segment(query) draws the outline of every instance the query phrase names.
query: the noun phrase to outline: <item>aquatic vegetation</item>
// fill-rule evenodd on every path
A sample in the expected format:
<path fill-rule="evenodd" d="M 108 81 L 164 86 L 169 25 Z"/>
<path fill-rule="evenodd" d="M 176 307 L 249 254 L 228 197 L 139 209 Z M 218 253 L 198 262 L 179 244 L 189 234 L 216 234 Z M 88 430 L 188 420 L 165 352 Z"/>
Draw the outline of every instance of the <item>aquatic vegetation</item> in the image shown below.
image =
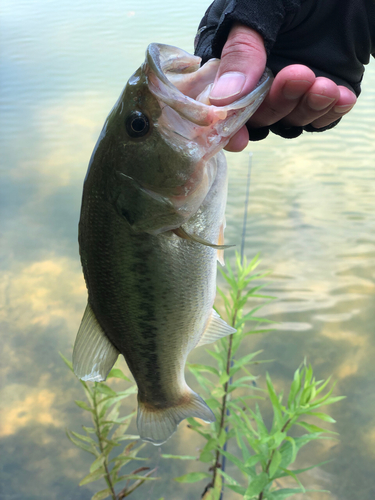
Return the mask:
<path fill-rule="evenodd" d="M 206 400 L 218 420 L 207 429 L 194 419 L 189 419 L 191 429 L 201 435 L 206 441 L 198 458 L 211 472 L 190 473 L 175 479 L 180 482 L 195 482 L 207 478 L 211 479 L 203 493 L 203 500 L 218 500 L 223 498 L 223 487 L 228 488 L 242 495 L 245 500 L 280 500 L 306 491 L 297 475 L 321 464 L 298 470 L 288 468 L 296 461 L 298 451 L 312 440 L 327 439 L 324 434 L 333 432 L 302 420 L 306 417 L 314 417 L 330 423 L 336 422 L 328 414 L 315 411 L 321 407 L 340 401 L 344 396 L 331 397 L 334 385 L 323 395 L 324 390 L 331 381 L 316 381 L 311 366 L 304 361 L 295 373 L 287 401 L 283 405 L 283 394 L 277 394 L 270 376 L 266 376 L 266 390 L 253 385 L 256 378 L 249 370 L 249 365 L 264 362 L 253 360 L 260 352 L 239 356 L 241 344 L 246 336 L 267 331 L 258 328 L 259 324 L 271 322 L 255 316 L 262 306 L 256 306 L 244 315 L 244 307 L 250 298 L 273 299 L 259 293 L 262 285 L 252 286 L 252 281 L 264 278 L 267 274 L 254 274 L 259 261 L 257 256 L 248 264 L 245 257 L 243 263 L 237 254 L 235 273 L 227 263 L 227 271 L 220 271 L 230 287 L 229 296 L 219 290 L 224 302 L 228 323 L 237 329 L 236 333 L 219 341 L 207 352 L 215 361 L 216 366 L 190 364 L 189 368 L 196 377 L 203 390 L 212 396 Z M 255 398 L 268 400 L 273 409 L 273 421 L 270 430 L 266 425 L 258 404 L 252 410 L 248 401 Z M 226 458 L 245 476 L 246 486 L 242 485 L 225 471 Z M 280 488 L 280 479 L 289 476 L 297 482 L 298 488 Z M 292 437 L 291 432 L 297 425 L 308 432 L 298 437 Z M 228 452 L 227 445 L 229 441 L 236 447 L 235 453 Z M 249 331 L 247 326 L 251 320 L 258 326 Z"/>
<path fill-rule="evenodd" d="M 71 431 L 66 431 L 67 436 L 74 445 L 93 455 L 95 459 L 91 465 L 89 474 L 83 478 L 79 484 L 80 486 L 104 478 L 107 484 L 107 488 L 98 492 L 93 496 L 91 500 L 103 500 L 110 497 L 114 500 L 120 500 L 128 496 L 146 481 L 157 479 L 151 475 L 157 470 L 146 467 L 138 467 L 130 473 L 120 475 L 121 468 L 133 462 L 146 461 L 147 458 L 139 457 L 138 453 L 145 447 L 146 443 L 140 443 L 138 435 L 125 434 L 135 413 L 135 411 L 124 417 L 119 417 L 119 410 L 122 400 L 137 392 L 136 384 L 121 392 L 116 392 L 103 382 L 95 382 L 90 385 L 80 380 L 88 401 L 74 401 L 80 408 L 91 413 L 93 427 L 81 426 L 86 434 L 81 434 Z M 119 368 L 113 368 L 107 378 L 115 377 L 131 382 Z M 122 452 L 113 458 L 109 457 L 115 447 L 120 447 L 123 441 L 127 442 Z M 115 485 L 126 480 L 126 484 L 119 493 L 115 493 Z M 73 371 L 72 363 L 60 354 L 67 366 Z"/>
<path fill-rule="evenodd" d="M 256 381 L 257 377 L 250 372 L 250 365 L 267 362 L 256 360 L 261 351 L 242 354 L 241 344 L 248 335 L 270 331 L 273 322 L 256 315 L 265 302 L 274 298 L 261 293 L 264 284 L 255 285 L 253 281 L 264 279 L 268 273 L 257 273 L 258 255 L 249 263 L 237 254 L 234 272 L 229 264 L 221 272 L 229 287 L 229 294 L 217 289 L 222 298 L 227 321 L 237 332 L 216 342 L 206 353 L 215 361 L 212 365 L 188 364 L 189 369 L 208 396 L 206 401 L 217 419 L 211 426 L 203 425 L 193 418 L 188 419 L 190 429 L 200 435 L 204 441 L 198 456 L 162 455 L 165 460 L 199 460 L 202 470 L 174 478 L 179 483 L 193 483 L 204 480 L 208 481 L 201 496 L 205 500 L 222 500 L 226 487 L 243 496 L 244 500 L 282 500 L 298 493 L 318 490 L 306 490 L 297 476 L 326 462 L 299 469 L 292 468 L 301 448 L 313 440 L 332 439 L 336 433 L 312 423 L 311 418 L 334 424 L 334 419 L 319 408 L 341 401 L 344 396 L 332 397 L 334 384 L 328 389 L 330 380 L 316 381 L 312 367 L 305 361 L 296 369 L 287 398 L 277 393 L 270 376 L 266 375 L 265 388 L 261 388 Z M 127 435 L 126 431 L 135 412 L 119 419 L 119 408 L 121 400 L 136 392 L 135 384 L 122 392 L 117 392 L 102 382 L 96 382 L 89 386 L 86 382 L 81 381 L 89 403 L 76 401 L 77 405 L 92 414 L 94 428 L 83 427 L 87 435 L 67 432 L 68 437 L 73 443 L 96 457 L 87 476 L 79 484 L 84 484 L 102 478 L 106 480 L 108 487 L 93 496 L 91 500 L 100 500 L 111 496 L 115 500 L 128 496 L 145 481 L 155 479 L 152 475 L 155 470 L 141 467 L 128 474 L 118 475 L 122 466 L 134 460 L 147 460 L 136 455 L 147 443 L 139 444 L 139 436 Z M 250 404 L 253 399 L 268 401 L 273 411 L 272 425 L 268 425 L 258 403 Z M 121 454 L 109 461 L 109 453 L 124 440 L 130 441 Z M 227 460 L 243 475 L 243 480 L 235 478 L 226 471 Z M 118 368 L 111 370 L 109 377 L 117 377 L 130 381 Z M 127 481 L 125 488 L 116 496 L 114 486 L 123 480 Z M 248 311 L 248 302 L 253 299 L 264 301 Z M 292 478 L 297 486 L 293 488 L 282 478 Z M 295 428 L 303 429 L 303 434 L 296 435 Z M 71 363 L 63 357 L 66 364 L 72 369 Z M 90 434 L 96 435 L 97 441 L 92 440 Z M 249 330 L 249 322 L 256 326 Z"/>

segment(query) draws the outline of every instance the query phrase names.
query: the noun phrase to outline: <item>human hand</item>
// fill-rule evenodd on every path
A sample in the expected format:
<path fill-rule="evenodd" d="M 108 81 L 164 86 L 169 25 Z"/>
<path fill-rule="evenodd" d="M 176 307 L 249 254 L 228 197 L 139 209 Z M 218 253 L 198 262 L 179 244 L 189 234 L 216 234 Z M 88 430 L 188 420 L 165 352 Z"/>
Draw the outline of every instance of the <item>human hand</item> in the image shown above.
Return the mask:
<path fill-rule="evenodd" d="M 263 103 L 249 121 L 248 125 L 252 128 L 269 126 L 281 120 L 284 126 L 304 126 L 309 124 L 318 129 L 330 125 L 348 112 L 354 105 L 356 101 L 356 95 L 344 86 L 338 85 L 328 78 L 316 77 L 313 71 L 307 66 L 297 64 L 284 67 L 276 76 L 269 92 Z M 210 102 L 215 106 L 227 105 L 252 91 L 265 69 L 267 56 L 262 37 L 255 31 L 244 25 L 236 24 L 232 28 L 222 51 L 220 67 L 210 95 Z M 245 125 L 232 138 L 225 149 L 229 151 L 241 151 L 247 146 L 249 139 L 249 134 Z"/>

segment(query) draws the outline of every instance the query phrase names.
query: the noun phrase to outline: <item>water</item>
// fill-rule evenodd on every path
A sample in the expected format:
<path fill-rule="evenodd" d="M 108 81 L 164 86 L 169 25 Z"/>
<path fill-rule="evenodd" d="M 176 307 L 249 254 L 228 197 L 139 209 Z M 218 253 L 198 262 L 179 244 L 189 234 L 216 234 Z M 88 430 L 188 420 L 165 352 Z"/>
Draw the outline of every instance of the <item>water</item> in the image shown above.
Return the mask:
<path fill-rule="evenodd" d="M 207 5 L 195 0 L 182 7 L 171 0 L 112 2 L 110 8 L 103 2 L 72 1 L 2 1 L 0 41 L 1 210 L 0 261 L 2 277 L 0 285 L 1 358 L 0 500 L 88 499 L 97 485 L 76 486 L 89 469 L 90 457 L 72 446 L 65 436 L 65 427 L 77 430 L 87 422 L 72 401 L 83 397 L 78 383 L 60 361 L 58 350 L 69 357 L 87 298 L 78 257 L 77 230 L 82 184 L 89 158 L 105 118 L 131 73 L 141 64 L 147 44 L 153 41 L 174 44 L 192 52 L 194 33 Z M 332 462 L 304 476 L 304 482 L 310 487 L 331 490 L 332 496 L 308 494 L 305 498 L 328 500 L 374 499 L 375 436 L 374 353 L 375 258 L 374 141 L 375 67 L 373 61 L 366 71 L 363 93 L 355 108 L 339 127 L 325 134 L 306 135 L 290 142 L 274 136 L 252 145 L 253 156 L 246 250 L 248 258 L 261 251 L 263 269 L 273 270 L 266 291 L 278 298 L 264 309 L 264 315 L 279 322 L 273 333 L 248 339 L 248 350 L 264 349 L 263 358 L 276 360 L 255 370 L 259 376 L 269 370 L 279 390 L 287 387 L 294 371 L 306 355 L 320 379 L 332 375 L 338 382 L 334 393 L 348 398 L 331 408 L 341 440 L 321 442 L 302 453 L 299 467 L 333 458 Z M 240 245 L 248 157 L 248 151 L 228 155 L 230 178 L 226 240 Z M 199 499 L 205 483 L 183 486 L 173 482 L 173 477 L 200 468 L 200 464 L 159 462 L 159 472 L 164 479 L 134 494 L 134 499 Z M 195 454 L 200 442 L 183 426 L 163 448 L 166 453 Z M 151 466 L 158 461 L 158 449 L 150 446 L 146 453 L 153 456 Z M 205 359 L 202 348 L 191 354 L 193 362 Z M 239 498 L 228 492 L 226 499 Z"/>

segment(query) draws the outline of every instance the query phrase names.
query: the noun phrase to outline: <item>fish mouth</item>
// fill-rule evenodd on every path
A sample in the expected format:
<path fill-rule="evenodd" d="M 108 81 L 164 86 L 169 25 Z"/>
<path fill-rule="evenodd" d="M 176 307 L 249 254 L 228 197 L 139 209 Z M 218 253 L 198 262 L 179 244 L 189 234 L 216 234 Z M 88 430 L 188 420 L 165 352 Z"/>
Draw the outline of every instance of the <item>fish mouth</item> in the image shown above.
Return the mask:
<path fill-rule="evenodd" d="M 148 78 L 149 90 L 158 100 L 162 109 L 162 117 L 158 120 L 160 129 L 167 131 L 168 135 L 173 134 L 189 141 L 193 141 L 199 146 L 205 148 L 203 156 L 206 160 L 225 147 L 231 138 L 249 119 L 255 112 L 263 101 L 271 86 L 273 78 L 271 72 L 267 67 L 256 87 L 252 92 L 228 105 L 219 107 L 211 104 L 208 98 L 220 64 L 220 59 L 212 59 L 200 67 L 201 58 L 190 54 L 179 48 L 167 45 L 153 43 L 148 46 L 146 53 L 146 58 L 143 69 Z"/>

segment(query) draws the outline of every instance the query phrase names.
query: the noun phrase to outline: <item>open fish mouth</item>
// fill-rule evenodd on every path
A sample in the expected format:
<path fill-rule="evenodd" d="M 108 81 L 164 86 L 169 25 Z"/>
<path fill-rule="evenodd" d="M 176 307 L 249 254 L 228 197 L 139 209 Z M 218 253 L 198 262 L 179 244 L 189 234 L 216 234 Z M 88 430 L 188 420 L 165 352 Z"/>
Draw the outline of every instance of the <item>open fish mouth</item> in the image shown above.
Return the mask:
<path fill-rule="evenodd" d="M 148 46 L 146 53 L 146 58 L 143 69 L 148 77 L 150 91 L 158 100 L 162 109 L 162 114 L 158 121 L 159 127 L 167 135 L 178 135 L 187 140 L 194 141 L 197 146 L 205 149 L 204 160 L 208 159 L 224 148 L 231 138 L 248 120 L 255 113 L 267 94 L 272 83 L 272 74 L 269 69 L 265 70 L 255 89 L 249 94 L 228 105 L 220 107 L 211 105 L 209 101 L 209 95 L 220 64 L 220 59 L 212 59 L 200 67 L 201 58 L 192 55 L 176 47 L 153 43 Z"/>
<path fill-rule="evenodd" d="M 116 178 L 111 196 L 118 213 L 126 219 L 135 232 L 145 232 L 155 235 L 179 228 L 196 213 L 213 185 L 217 175 L 220 152 L 227 144 L 233 135 L 242 127 L 261 104 L 271 86 L 272 78 L 270 71 L 266 70 L 256 88 L 249 94 L 223 107 L 210 105 L 209 97 L 221 60 L 213 59 L 200 67 L 201 59 L 176 47 L 153 43 L 147 47 L 145 61 L 129 81 L 108 119 L 108 134 L 111 135 L 116 123 L 126 124 L 119 152 L 122 160 L 117 163 Z"/>

